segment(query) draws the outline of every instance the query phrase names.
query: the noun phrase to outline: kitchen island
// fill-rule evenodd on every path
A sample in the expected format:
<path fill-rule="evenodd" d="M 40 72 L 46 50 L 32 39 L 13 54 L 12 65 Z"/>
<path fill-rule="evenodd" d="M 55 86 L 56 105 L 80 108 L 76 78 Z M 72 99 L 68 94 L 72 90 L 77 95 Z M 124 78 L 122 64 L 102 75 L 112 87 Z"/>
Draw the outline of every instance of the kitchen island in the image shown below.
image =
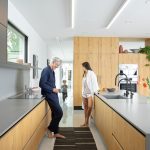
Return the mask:
<path fill-rule="evenodd" d="M 22 95 L 16 96 L 9 99 L 4 100 L 0 101 L 0 149 L 3 150 L 8 149 L 6 150 L 13 149 L 37 149 L 37 147 L 46 130 L 46 128 L 50 120 L 50 115 L 51 113 L 48 105 L 44 98 L 39 95 L 37 97 L 32 95 L 27 98 L 23 93 Z"/>
<path fill-rule="evenodd" d="M 108 95 L 122 95 L 122 93 L 118 92 L 110 93 L 106 92 L 106 93 L 95 94 L 95 122 L 97 127 L 99 131 L 103 136 L 105 141 L 108 148 L 113 150 L 118 149 L 125 149 L 130 150 L 134 149 L 143 150 L 149 150 L 150 148 L 150 98 L 148 97 L 141 96 L 137 94 L 134 94 L 133 99 L 109 99 L 103 96 Z"/>

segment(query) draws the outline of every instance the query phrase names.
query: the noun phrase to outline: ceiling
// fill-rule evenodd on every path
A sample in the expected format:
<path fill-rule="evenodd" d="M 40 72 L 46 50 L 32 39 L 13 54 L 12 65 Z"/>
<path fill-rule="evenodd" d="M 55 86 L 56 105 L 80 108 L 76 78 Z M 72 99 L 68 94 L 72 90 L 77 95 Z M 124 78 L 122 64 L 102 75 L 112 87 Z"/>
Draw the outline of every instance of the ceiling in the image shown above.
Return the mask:
<path fill-rule="evenodd" d="M 63 43 L 63 39 L 70 38 L 74 36 L 106 36 L 129 37 L 150 37 L 150 0 L 131 0 L 127 7 L 123 11 L 109 29 L 105 29 L 106 26 L 115 14 L 125 0 L 76 0 L 75 9 L 75 28 L 71 30 L 71 0 L 11 0 L 15 7 L 19 10 L 32 26 L 46 42 L 50 45 L 54 42 L 52 41 L 58 39 L 56 38 L 60 37 Z"/>

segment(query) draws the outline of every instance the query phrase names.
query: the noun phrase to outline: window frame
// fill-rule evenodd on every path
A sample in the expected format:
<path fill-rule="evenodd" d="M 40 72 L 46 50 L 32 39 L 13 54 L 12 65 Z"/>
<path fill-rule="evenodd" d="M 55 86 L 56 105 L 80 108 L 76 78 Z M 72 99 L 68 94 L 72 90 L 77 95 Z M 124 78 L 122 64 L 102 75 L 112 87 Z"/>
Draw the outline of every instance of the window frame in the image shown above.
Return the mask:
<path fill-rule="evenodd" d="M 25 51 L 24 52 L 24 62 L 27 63 L 28 63 L 28 36 L 25 34 L 11 22 L 9 21 L 8 20 L 8 25 L 12 27 L 12 28 L 18 32 L 23 36 L 24 36 L 25 39 L 24 44 Z M 8 56 L 7 59 L 8 63 L 9 62 L 11 61 L 8 61 Z"/>

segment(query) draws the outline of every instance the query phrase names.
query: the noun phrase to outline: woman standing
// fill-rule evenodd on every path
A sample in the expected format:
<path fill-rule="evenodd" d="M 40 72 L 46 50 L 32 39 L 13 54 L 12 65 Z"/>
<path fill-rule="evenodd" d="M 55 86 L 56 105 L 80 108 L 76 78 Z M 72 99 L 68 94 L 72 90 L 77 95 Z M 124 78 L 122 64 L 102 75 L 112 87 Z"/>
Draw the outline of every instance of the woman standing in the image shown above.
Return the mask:
<path fill-rule="evenodd" d="M 89 63 L 88 62 L 84 62 L 83 64 L 82 62 L 83 71 L 84 69 L 82 84 L 82 95 L 83 101 L 84 111 L 85 117 L 85 121 L 83 125 L 80 125 L 83 127 L 86 126 L 84 127 L 88 126 L 89 121 L 89 117 L 90 117 L 93 105 L 93 102 L 94 92 L 96 92 L 100 89 L 99 88 L 96 75 L 95 74 L 92 70 Z"/>

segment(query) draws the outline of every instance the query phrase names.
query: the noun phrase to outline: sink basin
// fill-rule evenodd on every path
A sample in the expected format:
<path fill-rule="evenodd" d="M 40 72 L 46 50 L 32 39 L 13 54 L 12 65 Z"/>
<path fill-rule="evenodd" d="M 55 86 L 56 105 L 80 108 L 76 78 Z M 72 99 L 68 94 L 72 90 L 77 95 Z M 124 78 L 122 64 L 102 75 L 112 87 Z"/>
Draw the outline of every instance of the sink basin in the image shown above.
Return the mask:
<path fill-rule="evenodd" d="M 42 97 L 41 94 L 28 94 L 25 93 L 18 95 L 8 98 L 11 99 L 38 99 Z"/>
<path fill-rule="evenodd" d="M 127 99 L 127 97 L 120 95 L 101 95 L 107 99 Z"/>

